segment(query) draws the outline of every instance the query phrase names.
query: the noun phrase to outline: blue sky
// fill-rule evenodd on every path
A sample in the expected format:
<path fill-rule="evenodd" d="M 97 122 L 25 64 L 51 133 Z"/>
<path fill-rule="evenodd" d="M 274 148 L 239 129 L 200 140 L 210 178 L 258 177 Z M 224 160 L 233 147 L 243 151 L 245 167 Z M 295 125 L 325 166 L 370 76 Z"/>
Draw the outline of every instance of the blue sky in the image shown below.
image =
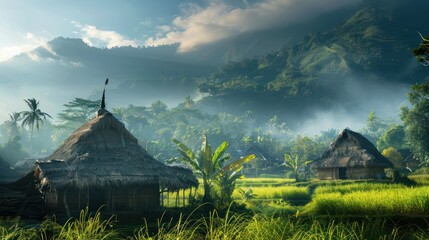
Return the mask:
<path fill-rule="evenodd" d="M 84 38 L 86 32 L 81 30 L 86 26 L 90 26 L 100 31 L 107 31 L 114 32 L 126 40 L 130 40 L 138 44 L 143 44 L 145 39 L 151 36 L 155 35 L 156 26 L 167 24 L 176 16 L 180 13 L 180 9 L 184 2 L 176 0 L 148 1 L 100 0 L 93 1 L 75 0 L 71 1 L 59 0 L 45 0 L 35 1 L 13 0 L 0 0 L 0 29 L 2 36 L 0 39 L 0 60 L 4 59 L 20 50 L 28 50 L 54 38 L 59 36 Z"/>
<path fill-rule="evenodd" d="M 133 46 L 155 46 L 165 44 L 179 43 L 179 52 L 191 51 L 199 46 L 225 39 L 244 32 L 285 26 L 311 20 L 321 14 L 330 12 L 346 6 L 358 3 L 362 0 L 228 0 L 192 0 L 188 1 L 170 0 L 54 0 L 0 0 L 0 29 L 2 36 L 0 40 L 0 61 L 4 61 L 17 54 L 29 51 L 59 36 L 77 38 L 81 38 L 90 45 L 98 47 Z"/>

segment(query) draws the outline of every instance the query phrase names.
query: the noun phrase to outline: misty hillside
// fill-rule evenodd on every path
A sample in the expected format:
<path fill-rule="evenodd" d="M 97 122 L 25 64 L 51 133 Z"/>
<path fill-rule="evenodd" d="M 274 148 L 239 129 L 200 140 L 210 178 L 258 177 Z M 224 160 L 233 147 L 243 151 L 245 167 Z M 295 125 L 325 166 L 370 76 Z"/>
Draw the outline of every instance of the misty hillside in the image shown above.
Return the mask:
<path fill-rule="evenodd" d="M 419 11 L 413 4 L 406 7 L 387 8 L 368 6 L 358 10 L 340 24 L 327 31 L 311 34 L 298 44 L 288 45 L 278 51 L 262 56 L 228 64 L 224 66 L 199 82 L 200 91 L 210 95 L 200 104 L 206 108 L 222 104 L 224 111 L 237 112 L 260 109 L 266 114 L 278 114 L 288 120 L 293 126 L 301 120 L 315 117 L 317 110 L 334 111 L 340 108 L 347 112 L 378 110 L 387 107 L 374 105 L 389 102 L 390 110 L 394 110 L 405 98 L 404 88 L 411 84 L 422 81 L 428 74 L 427 69 L 421 68 L 416 62 L 411 51 L 421 40 L 417 32 L 428 28 L 419 20 Z"/>
<path fill-rule="evenodd" d="M 122 47 L 101 49 L 87 45 L 83 40 L 59 37 L 32 51 L 0 63 L 0 89 L 14 89 L 14 91 L 2 91 L 3 97 L 18 100 L 34 96 L 43 103 L 44 108 L 54 115 L 60 111 L 63 104 L 77 97 L 99 99 L 100 87 L 106 77 L 112 80 L 109 87 L 110 107 L 125 106 L 130 104 L 146 105 L 161 99 L 172 107 L 183 101 L 183 97 L 190 95 L 198 100 L 201 92 L 203 97 L 198 104 L 201 109 L 211 112 L 223 111 L 240 114 L 251 109 L 263 121 L 276 114 L 293 127 L 306 127 L 326 116 L 337 120 L 346 117 L 362 120 L 373 109 L 382 116 L 396 116 L 400 105 L 404 103 L 409 85 L 423 80 L 427 74 L 426 69 L 420 67 L 410 52 L 420 41 L 417 31 L 424 33 L 429 32 L 428 27 L 421 19 L 429 5 L 428 1 L 363 1 L 357 5 L 282 29 L 251 32 L 201 47 L 190 53 L 177 53 L 177 45 L 153 47 Z M 4 117 L 15 109 L 3 103 Z M 237 61 L 222 65 L 231 60 Z"/>

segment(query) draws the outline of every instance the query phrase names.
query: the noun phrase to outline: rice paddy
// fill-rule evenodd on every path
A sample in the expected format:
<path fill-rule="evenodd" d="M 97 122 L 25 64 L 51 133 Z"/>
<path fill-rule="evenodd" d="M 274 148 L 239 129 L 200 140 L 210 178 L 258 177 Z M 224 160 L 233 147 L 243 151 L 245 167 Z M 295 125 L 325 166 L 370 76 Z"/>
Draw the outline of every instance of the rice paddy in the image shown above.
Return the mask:
<path fill-rule="evenodd" d="M 38 225 L 26 225 L 16 219 L 0 220 L 0 239 L 137 239 L 277 239 L 429 239 L 429 185 L 427 176 L 418 176 L 413 178 L 418 184 L 413 187 L 385 182 L 357 181 L 317 181 L 296 183 L 290 179 L 240 179 L 232 197 L 242 210 L 233 209 L 213 210 L 204 214 L 198 211 L 170 218 L 161 219 L 154 223 L 143 222 L 126 231 L 117 225 L 116 218 L 104 219 L 98 214 L 91 216 L 87 212 L 83 212 L 79 219 L 60 225 L 50 220 L 45 221 Z M 180 202 L 183 192 L 178 194 L 172 193 L 163 196 L 166 210 Z M 250 190 L 253 196 L 245 199 L 242 193 Z M 195 194 L 202 195 L 202 190 L 198 189 Z M 186 197 L 190 192 L 184 192 Z"/>

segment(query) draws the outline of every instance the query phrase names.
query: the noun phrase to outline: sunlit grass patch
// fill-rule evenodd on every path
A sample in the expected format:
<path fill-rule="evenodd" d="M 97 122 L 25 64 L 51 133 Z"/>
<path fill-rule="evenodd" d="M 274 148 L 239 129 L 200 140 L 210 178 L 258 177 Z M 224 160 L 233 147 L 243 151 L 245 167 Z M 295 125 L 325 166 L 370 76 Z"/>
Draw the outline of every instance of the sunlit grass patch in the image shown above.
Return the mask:
<path fill-rule="evenodd" d="M 283 186 L 280 187 L 254 187 L 250 188 L 255 196 L 254 195 L 254 199 L 280 200 L 287 202 L 294 205 L 304 205 L 311 200 L 311 196 L 307 187 Z M 237 188 L 233 194 L 233 199 L 239 200 L 243 197 Z"/>
<path fill-rule="evenodd" d="M 372 216 L 389 215 L 429 215 L 429 187 L 418 187 L 416 188 L 396 188 L 349 192 L 343 194 L 339 192 L 325 193 L 320 193 L 313 197 L 313 201 L 306 206 L 306 211 L 313 214 L 354 215 L 368 215 Z"/>
<path fill-rule="evenodd" d="M 256 187 L 261 186 L 259 187 L 267 186 L 265 187 L 275 186 L 279 186 L 295 182 L 295 180 L 294 179 L 284 178 L 245 178 L 237 180 L 237 183 L 236 183 L 238 187 Z"/>
<path fill-rule="evenodd" d="M 411 175 L 408 177 L 412 180 L 413 180 L 418 184 L 416 185 L 427 186 L 429 185 L 429 175 L 425 174 L 421 174 L 423 175 Z"/>
<path fill-rule="evenodd" d="M 408 187 L 401 184 L 397 184 L 375 183 L 369 183 L 366 182 L 362 183 L 355 183 L 344 185 L 334 186 L 336 185 L 320 186 L 315 189 L 315 194 L 334 193 L 340 193 L 342 194 L 355 192 L 370 191 L 378 190 L 379 191 L 391 189 L 408 189 Z"/>

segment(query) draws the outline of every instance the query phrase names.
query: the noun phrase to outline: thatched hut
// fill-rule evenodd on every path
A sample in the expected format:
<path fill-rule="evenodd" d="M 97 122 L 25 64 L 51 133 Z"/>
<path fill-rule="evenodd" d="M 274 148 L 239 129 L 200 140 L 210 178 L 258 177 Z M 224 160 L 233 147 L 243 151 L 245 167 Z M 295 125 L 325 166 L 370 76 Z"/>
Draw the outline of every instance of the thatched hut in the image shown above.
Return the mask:
<path fill-rule="evenodd" d="M 10 183 L 0 184 L 0 216 L 20 216 L 26 218 L 42 219 L 43 213 L 44 202 L 40 192 L 37 188 L 37 181 L 34 176 L 34 171 L 28 173 L 24 176 L 18 180 Z"/>
<path fill-rule="evenodd" d="M 13 181 L 18 179 L 20 175 L 19 173 L 10 168 L 9 164 L 0 158 L 0 183 L 4 183 Z"/>
<path fill-rule="evenodd" d="M 383 169 L 393 167 L 392 163 L 380 153 L 370 141 L 360 134 L 352 131 L 348 129 L 344 129 L 319 158 L 312 164 L 312 168 L 317 169 L 318 179 L 379 179 L 385 176 Z"/>
<path fill-rule="evenodd" d="M 264 151 L 260 148 L 254 145 L 251 145 L 247 150 L 243 151 L 239 157 L 248 155 L 253 154 L 256 156 L 255 160 L 249 163 L 244 164 L 243 173 L 245 173 L 247 177 L 248 176 L 252 176 L 259 177 L 259 174 L 263 173 L 267 174 L 272 173 L 273 169 L 274 168 L 280 165 L 283 161 L 276 157 L 274 155 Z"/>
<path fill-rule="evenodd" d="M 92 210 L 96 210 L 102 206 L 106 209 L 113 212 L 140 212 L 158 209 L 160 205 L 160 193 L 164 191 L 175 191 L 198 186 L 198 182 L 191 171 L 175 167 L 170 167 L 158 161 L 148 154 L 138 143 L 137 139 L 109 112 L 102 107 L 94 118 L 79 128 L 51 155 L 36 164 L 36 175 L 40 180 L 46 203 L 45 208 L 47 212 L 72 214 L 87 206 Z"/>

